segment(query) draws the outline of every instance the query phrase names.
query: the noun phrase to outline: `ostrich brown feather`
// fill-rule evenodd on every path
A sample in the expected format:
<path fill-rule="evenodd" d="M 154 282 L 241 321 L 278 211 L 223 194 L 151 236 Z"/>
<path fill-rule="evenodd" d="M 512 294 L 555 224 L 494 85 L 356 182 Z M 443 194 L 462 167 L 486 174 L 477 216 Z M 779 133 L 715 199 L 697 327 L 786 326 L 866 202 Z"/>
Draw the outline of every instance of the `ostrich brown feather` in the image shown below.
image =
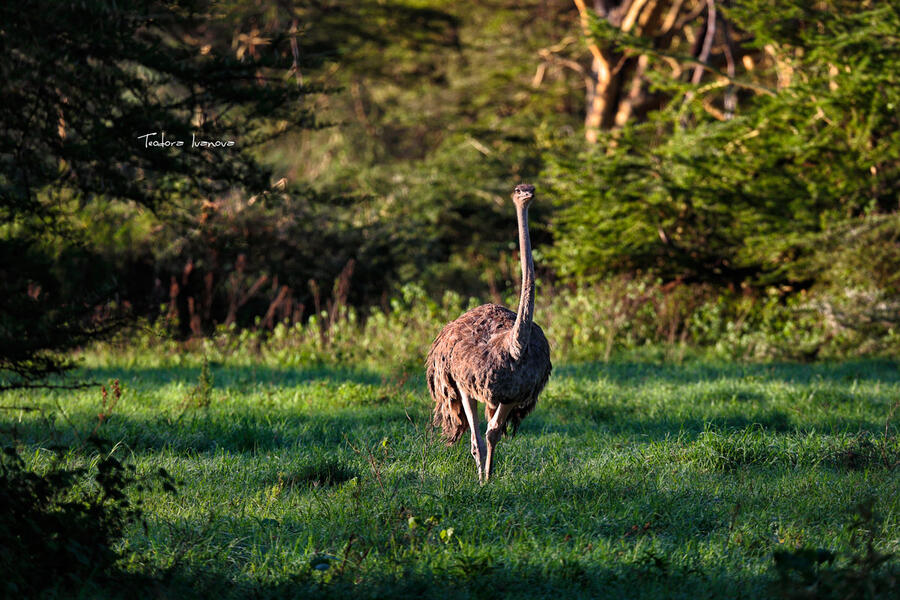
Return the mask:
<path fill-rule="evenodd" d="M 549 345 L 541 327 L 533 323 L 530 343 L 519 361 L 510 360 L 507 337 L 515 322 L 516 314 L 504 307 L 493 304 L 485 304 L 467 312 L 443 328 L 432 345 L 426 361 L 426 377 L 431 395 L 435 402 L 434 425 L 441 428 L 448 445 L 456 442 L 469 428 L 461 403 L 460 391 L 485 403 L 485 417 L 489 422 L 499 404 L 516 404 L 508 419 L 514 434 L 522 420 L 533 410 L 551 372 Z"/>

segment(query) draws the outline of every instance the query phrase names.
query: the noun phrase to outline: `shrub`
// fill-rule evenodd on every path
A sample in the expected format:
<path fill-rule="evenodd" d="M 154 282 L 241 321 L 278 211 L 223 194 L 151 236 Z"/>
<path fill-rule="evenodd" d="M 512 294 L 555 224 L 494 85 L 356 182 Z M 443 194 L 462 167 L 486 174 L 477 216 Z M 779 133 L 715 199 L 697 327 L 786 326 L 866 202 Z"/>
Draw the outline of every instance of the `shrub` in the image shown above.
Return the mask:
<path fill-rule="evenodd" d="M 11 597 L 34 597 L 55 589 L 80 590 L 110 581 L 122 575 L 117 565 L 119 557 L 116 546 L 129 526 L 141 520 L 140 501 L 129 500 L 127 489 L 142 484 L 133 467 L 124 465 L 110 454 L 100 459 L 95 470 L 64 467 L 59 456 L 55 455 L 50 468 L 41 473 L 28 469 L 16 448 L 5 447 L 0 455 L 0 540 L 0 576 L 3 580 L 4 595 Z M 174 491 L 172 479 L 161 469 L 156 476 L 166 490 Z"/>

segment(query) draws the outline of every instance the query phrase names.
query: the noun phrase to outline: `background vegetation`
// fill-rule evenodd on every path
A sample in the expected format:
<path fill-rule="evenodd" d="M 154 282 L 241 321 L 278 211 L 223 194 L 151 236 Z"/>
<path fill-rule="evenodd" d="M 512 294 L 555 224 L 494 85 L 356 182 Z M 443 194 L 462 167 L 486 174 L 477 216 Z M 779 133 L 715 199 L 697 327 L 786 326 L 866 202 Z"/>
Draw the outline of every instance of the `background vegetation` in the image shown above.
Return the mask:
<path fill-rule="evenodd" d="M 770 320 L 773 312 L 796 328 L 816 327 L 799 353 L 791 337 L 775 344 L 785 356 L 890 352 L 896 348 L 898 163 L 897 3 L 641 1 L 555 2 L 354 3 L 353 9 L 328 3 L 178 2 L 159 5 L 88 3 L 74 13 L 36 1 L 6 15 L 2 39 L 15 59 L 6 64 L 3 165 L 5 338 L 11 348 L 2 365 L 25 376 L 27 360 L 40 373 L 50 370 L 45 351 L 79 344 L 110 315 L 163 319 L 177 338 L 209 335 L 220 325 L 271 330 L 279 323 L 300 324 L 340 303 L 354 306 L 362 321 L 375 306 L 386 312 L 403 285 L 414 284 L 438 302 L 447 290 L 500 302 L 516 284 L 515 240 L 507 196 L 512 183 L 534 179 L 542 192 L 532 220 L 543 294 L 569 305 L 591 288 L 643 287 L 682 313 L 667 335 L 701 347 L 718 342 L 691 326 L 718 313 L 717 329 Z M 235 150 L 144 149 L 133 133 L 143 130 L 236 139 Z M 96 20 L 110 35 L 90 35 L 84 20 Z M 59 43 L 36 44 L 36 31 Z"/>
<path fill-rule="evenodd" d="M 805 343 L 771 338 L 765 356 L 808 357 L 893 352 L 896 348 L 898 248 L 897 3 L 636 0 L 586 3 L 552 2 L 355 3 L 351 8 L 330 3 L 178 2 L 159 5 L 87 3 L 77 12 L 33 0 L 4 16 L 3 40 L 13 59 L 4 66 L 3 236 L 5 301 L 3 311 L 4 367 L 25 376 L 53 371 L 49 350 L 73 347 L 125 315 L 163 322 L 178 339 L 209 335 L 220 325 L 271 331 L 279 322 L 292 326 L 346 304 L 364 321 L 374 307 L 386 313 L 404 285 L 414 285 L 438 302 L 448 289 L 467 297 L 503 301 L 517 283 L 514 231 L 507 196 L 515 181 L 534 180 L 542 191 L 532 219 L 542 295 L 569 307 L 598 292 L 622 323 L 631 317 L 622 288 L 645 289 L 629 302 L 650 307 L 665 333 L 630 339 L 635 345 L 680 340 L 699 349 L 722 343 L 718 331 L 779 322 L 775 329 L 805 330 Z M 237 140 L 235 150 L 143 149 L 134 132 L 165 130 L 172 139 L 194 135 Z M 110 35 L 92 35 L 85 19 Z M 59 43 L 37 45 L 37 32 Z"/>
<path fill-rule="evenodd" d="M 900 3 L 838 0 L 308 1 L 203 0 L 58 2 L 27 0 L 0 8 L 0 397 L 4 487 L 0 555 L 10 594 L 63 594 L 71 581 L 87 596 L 152 587 L 161 595 L 410 594 L 444 585 L 461 598 L 488 594 L 490 575 L 509 589 L 652 597 L 675 580 L 686 595 L 888 596 L 896 591 L 897 512 L 896 361 L 900 304 L 900 84 Z M 523 180 L 539 187 L 531 221 L 538 276 L 537 319 L 548 333 L 557 367 L 544 406 L 500 455 L 509 477 L 488 488 L 476 487 L 463 450 L 445 451 L 428 430 L 421 358 L 441 325 L 481 301 L 516 304 L 519 265 L 509 190 Z M 138 136 L 153 132 L 175 139 L 233 140 L 231 148 L 148 148 Z M 101 380 L 108 387 L 71 390 L 77 382 Z M 54 377 L 78 363 L 76 377 Z"/>

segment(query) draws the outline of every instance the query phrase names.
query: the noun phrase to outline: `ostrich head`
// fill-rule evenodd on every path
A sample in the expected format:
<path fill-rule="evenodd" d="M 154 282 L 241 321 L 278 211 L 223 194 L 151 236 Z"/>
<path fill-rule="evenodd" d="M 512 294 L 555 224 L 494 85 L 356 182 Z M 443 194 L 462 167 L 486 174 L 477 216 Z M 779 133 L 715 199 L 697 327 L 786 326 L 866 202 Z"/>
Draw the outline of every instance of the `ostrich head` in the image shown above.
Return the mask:
<path fill-rule="evenodd" d="M 520 184 L 515 187 L 512 197 L 513 201 L 517 206 L 521 206 L 525 208 L 528 208 L 534 199 L 535 187 L 529 184 Z"/>

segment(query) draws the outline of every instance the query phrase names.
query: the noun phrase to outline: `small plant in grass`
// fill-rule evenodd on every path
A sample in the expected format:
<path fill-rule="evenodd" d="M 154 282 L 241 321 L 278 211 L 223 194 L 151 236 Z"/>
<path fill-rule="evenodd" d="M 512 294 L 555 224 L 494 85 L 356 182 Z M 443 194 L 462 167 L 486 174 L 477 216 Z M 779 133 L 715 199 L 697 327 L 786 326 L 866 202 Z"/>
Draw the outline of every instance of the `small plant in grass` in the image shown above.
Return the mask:
<path fill-rule="evenodd" d="M 208 357 L 204 356 L 201 364 L 201 368 L 196 385 L 190 390 L 181 403 L 179 409 L 177 416 L 168 418 L 169 425 L 172 425 L 180 421 L 190 409 L 208 409 L 212 403 L 214 384 L 214 380 L 210 369 Z"/>
<path fill-rule="evenodd" d="M 192 407 L 204 409 L 209 408 L 212 402 L 214 381 L 210 368 L 208 357 L 204 356 L 196 385 L 191 390 L 185 400 L 183 407 L 185 409 Z"/>
<path fill-rule="evenodd" d="M 106 386 L 101 386 L 101 408 L 97 416 L 97 422 L 91 435 L 96 435 L 100 428 L 107 420 L 111 416 L 113 411 L 121 398 L 122 392 L 119 380 L 115 379 L 111 385 L 111 398 Z"/>
<path fill-rule="evenodd" d="M 408 513 L 407 524 L 407 538 L 411 546 L 421 542 L 425 544 L 432 543 L 449 544 L 453 538 L 454 528 L 450 527 L 444 528 L 439 528 L 441 517 L 437 515 L 432 515 L 423 519 L 415 515 L 408 509 L 401 511 L 401 517 Z"/>

